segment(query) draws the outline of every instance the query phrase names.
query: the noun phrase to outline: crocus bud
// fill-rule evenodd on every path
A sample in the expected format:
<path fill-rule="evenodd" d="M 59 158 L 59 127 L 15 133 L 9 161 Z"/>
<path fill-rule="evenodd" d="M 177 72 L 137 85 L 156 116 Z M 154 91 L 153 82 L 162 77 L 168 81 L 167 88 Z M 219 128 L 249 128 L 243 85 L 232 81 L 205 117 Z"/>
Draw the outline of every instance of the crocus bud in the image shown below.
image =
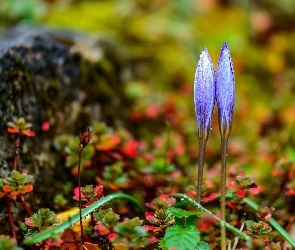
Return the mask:
<path fill-rule="evenodd" d="M 225 41 L 222 47 L 220 54 L 217 68 L 215 82 L 216 80 L 216 93 L 215 93 L 218 109 L 219 130 L 222 138 L 228 138 L 231 130 L 232 124 L 233 113 L 234 101 L 234 87 L 235 83 L 234 76 L 233 65 L 229 50 Z"/>
<path fill-rule="evenodd" d="M 206 142 L 208 138 L 211 127 L 211 119 L 214 106 L 215 87 L 214 78 L 214 74 L 213 65 L 209 54 L 207 49 L 205 48 L 202 53 L 199 60 L 195 75 L 194 88 L 194 98 L 196 117 L 198 128 L 198 136 L 201 141 Z"/>

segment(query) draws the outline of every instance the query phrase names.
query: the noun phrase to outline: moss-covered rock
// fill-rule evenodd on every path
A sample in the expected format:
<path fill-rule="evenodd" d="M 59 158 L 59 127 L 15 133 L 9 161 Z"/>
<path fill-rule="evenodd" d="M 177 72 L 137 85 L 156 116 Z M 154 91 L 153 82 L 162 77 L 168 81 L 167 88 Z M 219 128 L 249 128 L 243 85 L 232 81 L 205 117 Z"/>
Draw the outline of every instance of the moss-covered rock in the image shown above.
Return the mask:
<path fill-rule="evenodd" d="M 0 35 L 0 169 L 0 177 L 7 177 L 12 168 L 15 134 L 10 134 L 6 132 L 8 122 L 20 117 L 24 117 L 29 122 L 33 124 L 32 130 L 37 134 L 32 138 L 21 137 L 21 148 L 18 159 L 18 171 L 25 171 L 34 176 L 35 191 L 27 198 L 34 212 L 40 207 L 51 207 L 57 190 L 62 190 L 66 181 L 72 178 L 65 169 L 57 153 L 52 150 L 52 143 L 55 136 L 62 133 L 73 134 L 79 134 L 95 121 L 104 121 L 109 125 L 116 126 L 117 122 L 127 121 L 128 110 L 132 102 L 124 95 L 124 83 L 131 74 L 129 69 L 128 58 L 118 46 L 97 38 L 66 31 L 50 31 L 35 27 L 31 28 L 17 27 L 4 31 Z M 4 203 L 2 202 L 0 213 L 0 234 L 9 232 Z M 25 215 L 22 209 L 16 209 L 15 213 L 21 214 L 20 218 L 14 217 L 16 221 L 24 219 Z M 50 122 L 50 131 L 42 130 L 43 122 Z"/>

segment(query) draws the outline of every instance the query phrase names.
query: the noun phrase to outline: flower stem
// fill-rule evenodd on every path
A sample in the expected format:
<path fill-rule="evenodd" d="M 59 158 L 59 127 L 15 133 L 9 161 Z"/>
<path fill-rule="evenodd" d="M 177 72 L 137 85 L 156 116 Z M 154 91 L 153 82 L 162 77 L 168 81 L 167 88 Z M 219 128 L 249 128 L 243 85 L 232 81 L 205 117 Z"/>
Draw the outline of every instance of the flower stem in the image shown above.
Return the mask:
<path fill-rule="evenodd" d="M 38 249 L 43 250 L 41 249 L 45 249 L 46 245 L 46 243 L 47 242 L 43 241 L 42 242 Z"/>
<path fill-rule="evenodd" d="M 91 220 L 90 224 L 94 227 L 96 223 L 94 218 L 94 214 L 92 211 L 90 214 Z"/>
<path fill-rule="evenodd" d="M 224 137 L 221 138 L 222 143 L 221 148 L 221 219 L 225 221 L 225 216 L 226 194 L 226 164 L 227 150 L 228 138 L 224 136 Z M 222 250 L 226 250 L 226 231 L 224 226 L 222 224 L 221 227 L 221 248 Z"/>
<path fill-rule="evenodd" d="M 32 212 L 31 211 L 24 200 L 24 197 L 19 195 L 17 201 L 18 199 L 18 201 L 22 206 L 26 212 L 29 216 L 32 216 Z"/>
<path fill-rule="evenodd" d="M 17 245 L 17 238 L 14 224 L 11 210 L 11 202 L 8 197 L 6 200 L 7 211 L 9 219 L 11 229 L 13 237 Z"/>
<path fill-rule="evenodd" d="M 203 172 L 204 164 L 204 158 L 205 152 L 206 140 L 203 140 L 202 137 L 199 141 L 199 154 L 198 171 L 198 175 L 197 192 L 197 202 L 200 203 L 201 203 L 202 187 Z"/>
<path fill-rule="evenodd" d="M 80 223 L 81 237 L 81 241 L 83 245 L 84 234 L 83 230 L 82 217 L 82 211 L 81 194 L 81 178 L 80 174 L 81 166 L 81 160 L 83 148 L 83 146 L 81 143 L 79 152 L 78 169 L 78 186 L 79 194 L 78 192 L 79 203 L 79 207 Z"/>
<path fill-rule="evenodd" d="M 17 170 L 17 165 L 18 151 L 21 145 L 20 137 L 21 135 L 21 131 L 20 131 L 17 136 L 17 138 L 15 142 L 14 152 L 13 161 L 13 170 Z"/>

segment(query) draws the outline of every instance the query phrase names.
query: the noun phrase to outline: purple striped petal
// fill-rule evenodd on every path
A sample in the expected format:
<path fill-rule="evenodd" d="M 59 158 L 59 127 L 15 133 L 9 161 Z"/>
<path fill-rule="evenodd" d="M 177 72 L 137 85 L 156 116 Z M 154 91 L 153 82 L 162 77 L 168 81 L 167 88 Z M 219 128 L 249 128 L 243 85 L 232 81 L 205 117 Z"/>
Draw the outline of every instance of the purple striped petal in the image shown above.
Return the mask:
<path fill-rule="evenodd" d="M 229 50 L 225 41 L 222 47 L 219 58 L 215 81 L 216 81 L 216 93 L 215 93 L 218 109 L 219 129 L 222 137 L 228 137 L 230 133 L 232 125 L 233 112 L 234 102 L 234 93 L 235 83 L 234 76 L 233 65 Z"/>
<path fill-rule="evenodd" d="M 199 139 L 207 141 L 208 137 L 211 127 L 211 119 L 214 106 L 215 87 L 214 78 L 214 71 L 212 62 L 209 54 L 207 49 L 205 48 L 200 56 L 200 60 L 199 60 L 195 75 L 194 88 L 194 98 L 196 117 L 197 122 Z"/>

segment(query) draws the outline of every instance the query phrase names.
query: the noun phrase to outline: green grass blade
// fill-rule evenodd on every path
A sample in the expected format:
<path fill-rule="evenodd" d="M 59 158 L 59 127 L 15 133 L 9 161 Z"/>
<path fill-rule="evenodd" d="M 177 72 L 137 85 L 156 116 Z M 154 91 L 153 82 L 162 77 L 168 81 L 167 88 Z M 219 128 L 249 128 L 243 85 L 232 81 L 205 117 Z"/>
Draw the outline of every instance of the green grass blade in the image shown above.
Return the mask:
<path fill-rule="evenodd" d="M 246 240 L 250 240 L 250 237 L 247 235 L 243 233 L 238 229 L 234 227 L 228 223 L 226 221 L 222 220 L 205 208 L 193 199 L 192 199 L 189 197 L 187 195 L 178 193 L 179 194 L 174 194 L 170 196 L 175 197 L 181 199 L 185 199 L 191 203 L 193 205 L 199 208 L 200 211 L 208 213 L 211 216 L 219 222 L 220 224 L 221 225 L 226 227 L 234 233 L 238 235 L 243 239 Z"/>
<path fill-rule="evenodd" d="M 77 214 L 71 217 L 67 220 L 51 228 L 49 228 L 35 235 L 24 240 L 24 244 L 35 244 L 49 238 L 54 234 L 58 234 L 62 232 L 66 229 L 75 224 L 79 219 L 79 213 L 77 213 Z M 130 201 L 136 205 L 140 208 L 141 212 L 144 212 L 144 210 L 137 200 L 133 197 L 129 195 L 121 193 L 116 193 L 118 194 L 112 194 L 105 197 L 104 197 L 98 201 L 83 209 L 82 210 L 82 217 L 85 217 L 96 209 L 106 204 L 111 201 L 111 200 L 120 198 L 125 199 Z"/>

